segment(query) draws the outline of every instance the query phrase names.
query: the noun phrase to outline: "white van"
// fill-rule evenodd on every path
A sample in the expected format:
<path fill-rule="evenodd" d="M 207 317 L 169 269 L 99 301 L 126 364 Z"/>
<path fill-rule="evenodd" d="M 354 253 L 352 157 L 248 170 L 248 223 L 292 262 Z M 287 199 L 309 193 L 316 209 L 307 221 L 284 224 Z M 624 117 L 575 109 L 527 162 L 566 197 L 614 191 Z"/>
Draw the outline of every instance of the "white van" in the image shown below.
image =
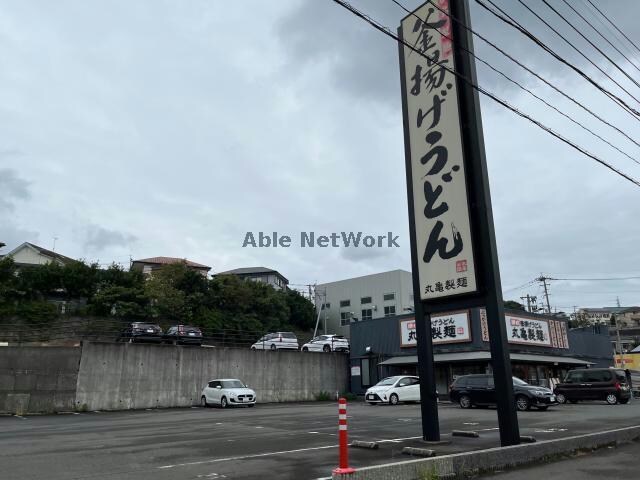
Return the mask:
<path fill-rule="evenodd" d="M 274 351 L 284 349 L 295 350 L 299 350 L 299 344 L 296 335 L 292 332 L 276 332 L 274 333 L 269 333 L 261 338 L 251 346 L 251 350 L 270 350 Z"/>

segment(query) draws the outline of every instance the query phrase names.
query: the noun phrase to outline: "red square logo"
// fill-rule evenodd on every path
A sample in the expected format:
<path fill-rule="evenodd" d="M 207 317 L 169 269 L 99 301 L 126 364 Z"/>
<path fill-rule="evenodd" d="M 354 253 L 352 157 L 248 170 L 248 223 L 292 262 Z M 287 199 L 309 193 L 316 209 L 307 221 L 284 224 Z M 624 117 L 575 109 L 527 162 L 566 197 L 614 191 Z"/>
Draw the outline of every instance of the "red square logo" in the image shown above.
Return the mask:
<path fill-rule="evenodd" d="M 467 260 L 460 260 L 456 262 L 456 272 L 459 273 L 466 272 L 467 270 Z"/>

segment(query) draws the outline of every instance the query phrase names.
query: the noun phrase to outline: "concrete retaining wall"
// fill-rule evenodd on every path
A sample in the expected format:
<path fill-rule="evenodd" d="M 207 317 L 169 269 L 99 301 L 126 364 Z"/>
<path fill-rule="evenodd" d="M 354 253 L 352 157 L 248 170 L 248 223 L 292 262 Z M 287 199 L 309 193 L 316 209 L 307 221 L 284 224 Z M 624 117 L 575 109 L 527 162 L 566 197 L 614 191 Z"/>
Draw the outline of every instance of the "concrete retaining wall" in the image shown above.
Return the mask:
<path fill-rule="evenodd" d="M 75 403 L 76 387 L 80 357 L 80 349 L 69 347 L 0 347 L 0 412 L 18 414 L 63 411 L 73 410 Z"/>
<path fill-rule="evenodd" d="M 342 392 L 348 389 L 348 354 L 254 351 L 246 349 L 180 347 L 161 345 L 99 343 L 83 343 L 77 384 L 76 403 L 77 408 L 93 410 L 109 410 L 166 407 L 181 407 L 199 404 L 201 389 L 212 378 L 240 378 L 256 391 L 258 402 L 276 402 L 312 400 L 319 391 Z"/>
<path fill-rule="evenodd" d="M 362 468 L 351 474 L 333 474 L 333 480 L 414 480 L 429 478 L 435 474 L 438 478 L 455 479 L 469 478 L 484 472 L 499 470 L 537 463 L 543 460 L 550 460 L 562 455 L 568 455 L 580 450 L 599 448 L 608 445 L 640 439 L 640 425 L 613 430 L 538 442 L 537 443 L 495 448 L 437 457 Z"/>

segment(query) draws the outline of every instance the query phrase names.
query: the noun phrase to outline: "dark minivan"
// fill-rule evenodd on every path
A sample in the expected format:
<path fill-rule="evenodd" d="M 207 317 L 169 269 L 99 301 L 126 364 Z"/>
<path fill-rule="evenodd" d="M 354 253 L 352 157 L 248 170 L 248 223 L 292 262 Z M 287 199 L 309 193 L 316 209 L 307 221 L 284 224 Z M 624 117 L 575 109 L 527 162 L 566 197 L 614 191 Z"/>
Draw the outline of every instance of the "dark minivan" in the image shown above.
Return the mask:
<path fill-rule="evenodd" d="M 495 405 L 497 402 L 493 376 L 485 374 L 478 374 L 474 375 L 467 375 L 458 377 L 449 388 L 451 402 L 458 402 L 461 408 L 470 408 L 473 406 L 482 406 Z M 517 409 L 521 411 L 529 410 L 533 406 L 540 410 L 546 410 L 549 406 L 557 403 L 553 392 L 547 388 L 531 385 L 513 376 L 513 383 L 514 395 Z"/>
<path fill-rule="evenodd" d="M 563 382 L 558 384 L 554 390 L 559 404 L 568 402 L 575 403 L 582 400 L 603 400 L 612 405 L 618 403 L 625 404 L 629 401 L 631 394 L 626 375 L 624 370 L 611 368 L 590 368 L 573 370 L 568 372 Z"/>

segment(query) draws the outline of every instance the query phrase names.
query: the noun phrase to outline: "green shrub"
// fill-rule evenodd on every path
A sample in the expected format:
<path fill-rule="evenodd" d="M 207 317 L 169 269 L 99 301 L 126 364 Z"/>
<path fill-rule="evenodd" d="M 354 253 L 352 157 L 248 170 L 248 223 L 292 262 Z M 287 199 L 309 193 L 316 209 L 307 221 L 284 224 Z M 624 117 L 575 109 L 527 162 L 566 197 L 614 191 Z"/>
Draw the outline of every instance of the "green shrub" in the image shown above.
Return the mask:
<path fill-rule="evenodd" d="M 325 391 L 321 391 L 313 395 L 314 396 L 316 401 L 328 401 L 332 400 L 332 396 L 330 392 Z"/>
<path fill-rule="evenodd" d="M 341 399 L 342 398 L 344 398 L 348 401 L 354 401 L 358 399 L 357 395 L 353 393 L 349 392 L 344 392 L 340 394 Z"/>

